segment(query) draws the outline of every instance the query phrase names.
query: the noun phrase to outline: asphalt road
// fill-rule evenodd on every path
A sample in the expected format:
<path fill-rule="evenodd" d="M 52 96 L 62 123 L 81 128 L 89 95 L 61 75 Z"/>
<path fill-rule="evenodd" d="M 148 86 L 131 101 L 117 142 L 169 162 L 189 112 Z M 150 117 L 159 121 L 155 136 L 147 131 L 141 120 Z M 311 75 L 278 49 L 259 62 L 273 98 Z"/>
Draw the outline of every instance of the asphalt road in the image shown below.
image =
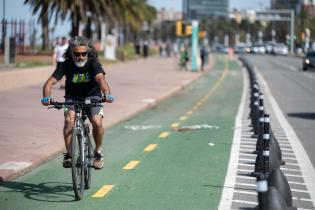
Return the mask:
<path fill-rule="evenodd" d="M 315 70 L 311 69 L 306 72 L 302 71 L 302 58 L 293 57 L 261 55 L 248 55 L 246 57 L 256 68 L 262 75 L 266 81 L 272 93 L 279 105 L 285 116 L 296 133 L 309 157 L 314 168 L 315 165 L 315 90 Z"/>

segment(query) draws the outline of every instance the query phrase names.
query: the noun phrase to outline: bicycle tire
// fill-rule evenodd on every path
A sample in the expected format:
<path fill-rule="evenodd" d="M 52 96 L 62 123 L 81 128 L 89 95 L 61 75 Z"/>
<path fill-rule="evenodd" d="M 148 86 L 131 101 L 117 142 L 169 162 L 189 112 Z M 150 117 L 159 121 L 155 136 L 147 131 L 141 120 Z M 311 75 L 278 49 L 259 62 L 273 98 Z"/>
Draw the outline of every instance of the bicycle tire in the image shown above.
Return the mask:
<path fill-rule="evenodd" d="M 73 188 L 75 196 L 77 200 L 81 200 L 83 196 L 84 188 L 85 190 L 84 170 L 85 166 L 84 165 L 84 161 L 82 161 L 82 154 L 84 154 L 84 149 L 81 145 L 81 139 L 82 137 L 79 130 L 75 129 L 74 130 L 72 136 L 71 143 L 72 167 L 72 174 Z"/>
<path fill-rule="evenodd" d="M 85 189 L 89 189 L 91 185 L 91 178 L 92 174 L 91 170 L 92 164 L 93 151 L 92 150 L 91 139 L 89 135 L 86 136 L 87 139 L 85 143 L 85 149 L 86 161 L 87 161 L 85 165 L 86 166 L 84 171 Z"/>

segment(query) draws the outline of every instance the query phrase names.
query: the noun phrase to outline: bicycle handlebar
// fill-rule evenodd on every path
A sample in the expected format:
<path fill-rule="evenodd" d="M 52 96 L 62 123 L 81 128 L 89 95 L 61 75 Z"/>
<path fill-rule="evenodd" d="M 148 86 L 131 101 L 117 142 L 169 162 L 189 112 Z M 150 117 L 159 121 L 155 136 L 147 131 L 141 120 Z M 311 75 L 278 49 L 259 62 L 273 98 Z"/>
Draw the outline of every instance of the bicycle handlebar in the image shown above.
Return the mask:
<path fill-rule="evenodd" d="M 52 101 L 51 99 L 50 104 L 51 106 L 47 108 L 54 108 L 59 109 L 68 107 L 73 105 L 76 106 L 80 106 L 81 108 L 83 107 L 96 106 L 97 104 L 106 102 L 106 99 L 99 99 L 101 100 L 95 99 L 88 99 L 84 100 L 75 100 L 71 102 L 62 102 Z"/>

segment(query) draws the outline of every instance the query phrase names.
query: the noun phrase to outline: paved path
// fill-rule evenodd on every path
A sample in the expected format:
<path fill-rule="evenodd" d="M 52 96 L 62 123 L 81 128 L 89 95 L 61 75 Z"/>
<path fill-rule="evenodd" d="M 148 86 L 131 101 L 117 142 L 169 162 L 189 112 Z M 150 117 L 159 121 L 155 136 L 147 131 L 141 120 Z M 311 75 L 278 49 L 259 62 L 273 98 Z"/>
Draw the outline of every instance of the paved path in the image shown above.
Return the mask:
<path fill-rule="evenodd" d="M 30 81 L 27 86 L 13 89 L 13 80 L 10 88 L 5 87 L 0 93 L 0 113 L 1 117 L 0 124 L 0 179 L 5 180 L 10 180 L 61 153 L 64 149 L 62 137 L 63 115 L 61 111 L 55 110 L 48 110 L 39 103 L 42 91 L 42 86 L 45 81 L 40 76 L 37 81 Z M 176 70 L 176 63 L 175 59 L 161 59 L 156 57 L 145 60 L 134 61 L 113 65 L 106 68 L 108 82 L 111 87 L 115 99 L 115 103 L 105 105 L 105 116 L 104 120 L 106 128 L 129 117 L 142 110 L 151 106 L 156 102 L 171 95 L 184 87 L 195 79 L 199 77 L 202 73 L 186 72 Z M 29 75 L 37 75 L 40 70 L 44 76 L 52 69 L 51 66 L 39 69 L 27 71 Z M 57 100 L 63 100 L 63 91 L 57 88 L 53 89 L 53 97 Z M 0 73 L 0 78 L 8 80 L 7 75 Z"/>

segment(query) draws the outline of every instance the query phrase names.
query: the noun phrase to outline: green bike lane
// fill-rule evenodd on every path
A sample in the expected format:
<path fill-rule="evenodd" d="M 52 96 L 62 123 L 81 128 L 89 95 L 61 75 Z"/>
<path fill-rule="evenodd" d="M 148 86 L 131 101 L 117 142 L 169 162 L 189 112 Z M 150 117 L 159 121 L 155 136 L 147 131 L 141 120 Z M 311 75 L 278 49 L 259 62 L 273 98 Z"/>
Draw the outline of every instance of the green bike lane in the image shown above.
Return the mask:
<path fill-rule="evenodd" d="M 236 61 L 220 56 L 212 70 L 206 73 L 188 87 L 153 107 L 107 130 L 104 143 L 105 165 L 104 169 L 99 171 L 92 171 L 92 187 L 85 191 L 83 200 L 75 201 L 72 189 L 71 176 L 71 170 L 61 168 L 61 157 L 55 159 L 12 181 L 1 183 L 0 190 L 0 209 L 8 210 L 13 209 L 114 209 L 217 209 L 221 194 L 229 159 L 229 154 L 232 142 L 234 121 L 239 105 L 242 92 L 242 72 Z"/>

